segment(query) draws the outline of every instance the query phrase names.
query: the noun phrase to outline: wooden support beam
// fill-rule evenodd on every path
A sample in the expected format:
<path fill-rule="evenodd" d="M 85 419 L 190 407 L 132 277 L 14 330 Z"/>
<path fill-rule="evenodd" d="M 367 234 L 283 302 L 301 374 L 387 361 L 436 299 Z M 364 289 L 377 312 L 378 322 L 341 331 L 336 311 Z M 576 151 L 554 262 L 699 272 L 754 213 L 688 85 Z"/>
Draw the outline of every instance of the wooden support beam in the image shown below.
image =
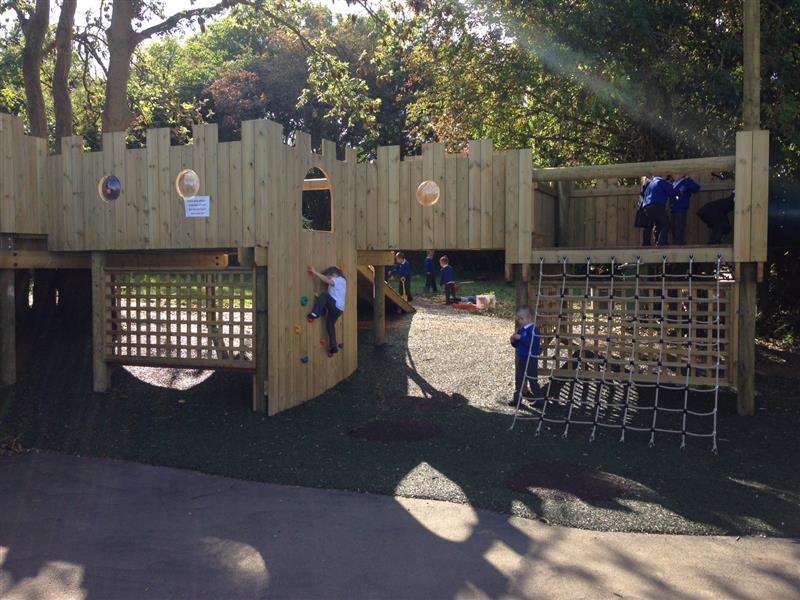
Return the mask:
<path fill-rule="evenodd" d="M 91 255 L 92 295 L 92 321 L 93 379 L 93 388 L 95 392 L 106 392 L 110 386 L 110 371 L 105 359 L 105 278 L 106 254 L 94 251 Z"/>
<path fill-rule="evenodd" d="M 0 385 L 12 385 L 16 383 L 16 334 L 15 311 L 15 272 L 10 269 L 1 269 L 0 274 Z"/>
<path fill-rule="evenodd" d="M 395 263 L 395 252 L 391 250 L 358 250 L 357 255 L 357 265 L 377 265 L 390 266 Z"/>
<path fill-rule="evenodd" d="M 690 173 L 720 171 L 733 171 L 735 167 L 735 156 L 722 156 L 691 159 L 684 159 L 608 165 L 596 165 L 569 167 L 534 168 L 532 172 L 533 181 L 575 181 L 589 179 L 601 179 L 631 177 L 669 173 Z"/>
<path fill-rule="evenodd" d="M 253 411 L 263 413 L 267 412 L 267 403 L 268 351 L 268 328 L 267 299 L 268 289 L 267 268 L 263 266 L 255 267 L 254 286 L 255 313 L 254 334 L 255 372 L 253 376 Z"/>
<path fill-rule="evenodd" d="M 753 415 L 755 411 L 755 332 L 757 297 L 757 268 L 756 263 L 742 263 L 739 265 L 737 330 L 738 346 L 735 351 L 737 356 L 737 406 L 739 415 Z"/>
<path fill-rule="evenodd" d="M 110 253 L 106 255 L 106 267 L 118 269 L 139 268 L 226 268 L 229 263 L 229 258 L 227 253 L 217 251 L 211 252 L 205 251 L 175 252 L 177 253 L 161 252 L 126 253 Z"/>
<path fill-rule="evenodd" d="M 375 265 L 374 279 L 373 328 L 375 345 L 380 346 L 386 344 L 386 338 L 385 317 L 386 313 L 385 306 L 385 267 L 382 265 Z"/>
<path fill-rule="evenodd" d="M 90 255 L 86 253 L 61 253 L 32 250 L 9 250 L 0 251 L 0 269 L 89 269 L 91 265 Z"/>
<path fill-rule="evenodd" d="M 266 267 L 268 264 L 268 248 L 265 246 L 255 246 L 254 251 L 254 262 L 257 267 Z"/>

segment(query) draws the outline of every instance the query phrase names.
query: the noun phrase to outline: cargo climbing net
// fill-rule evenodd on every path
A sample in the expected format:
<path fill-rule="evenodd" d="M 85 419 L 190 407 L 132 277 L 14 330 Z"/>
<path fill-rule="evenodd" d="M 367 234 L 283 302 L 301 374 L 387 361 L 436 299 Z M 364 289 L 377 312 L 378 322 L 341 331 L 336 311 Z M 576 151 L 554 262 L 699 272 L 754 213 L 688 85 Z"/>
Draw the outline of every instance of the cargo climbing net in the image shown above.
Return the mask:
<path fill-rule="evenodd" d="M 526 379 L 516 403 L 511 429 L 520 419 L 537 421 L 537 436 L 545 425 L 563 426 L 563 437 L 567 436 L 571 426 L 589 426 L 591 442 L 601 428 L 619 430 L 623 442 L 628 431 L 649 433 L 649 446 L 655 445 L 657 434 L 678 434 L 684 449 L 688 437 L 711 438 L 713 452 L 717 453 L 717 417 L 719 392 L 723 378 L 728 378 L 727 351 L 730 295 L 720 255 L 714 263 L 695 263 L 691 256 L 686 268 L 668 264 L 666 255 L 659 264 L 644 264 L 638 257 L 634 263 L 593 264 L 589 256 L 584 263 L 571 265 L 562 257 L 559 271 L 546 273 L 544 257 L 539 262 L 536 296 L 531 311 L 540 339 L 539 356 L 532 356 L 536 336 L 532 336 L 525 369 Z M 529 367 L 532 360 L 540 361 L 538 373 L 547 373 L 548 380 L 540 398 L 529 393 Z M 528 406 L 522 400 L 536 403 Z"/>

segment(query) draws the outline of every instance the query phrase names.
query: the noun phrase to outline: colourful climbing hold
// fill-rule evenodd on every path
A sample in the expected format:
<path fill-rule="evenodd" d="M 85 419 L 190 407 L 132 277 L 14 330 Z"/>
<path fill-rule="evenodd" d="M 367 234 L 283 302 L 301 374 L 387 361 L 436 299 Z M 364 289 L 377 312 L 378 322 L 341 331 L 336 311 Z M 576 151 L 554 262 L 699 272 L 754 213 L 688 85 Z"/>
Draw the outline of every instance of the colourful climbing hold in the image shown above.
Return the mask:
<path fill-rule="evenodd" d="M 309 362 L 309 358 L 308 356 L 304 356 L 300 358 L 301 362 L 301 363 L 306 364 Z"/>
<path fill-rule="evenodd" d="M 295 325 L 294 327 L 294 331 L 297 335 L 298 334 L 302 333 L 302 326 L 300 325 Z"/>
<path fill-rule="evenodd" d="M 327 338 L 323 337 L 321 337 L 320 340 L 320 345 L 325 346 L 327 343 Z"/>
<path fill-rule="evenodd" d="M 339 343 L 338 346 L 339 349 L 343 349 L 344 347 L 344 343 Z"/>
<path fill-rule="evenodd" d="M 306 306 L 308 303 L 308 297 L 304 295 L 305 296 L 301 296 L 300 301 L 301 306 Z"/>

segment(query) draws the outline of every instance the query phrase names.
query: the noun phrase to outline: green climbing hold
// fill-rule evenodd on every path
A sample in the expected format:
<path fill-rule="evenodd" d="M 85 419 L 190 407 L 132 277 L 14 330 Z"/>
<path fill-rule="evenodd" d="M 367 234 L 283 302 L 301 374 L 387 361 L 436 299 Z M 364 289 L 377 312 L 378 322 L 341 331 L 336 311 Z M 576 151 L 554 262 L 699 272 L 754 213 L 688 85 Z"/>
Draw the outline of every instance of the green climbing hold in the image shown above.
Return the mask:
<path fill-rule="evenodd" d="M 301 306 L 306 306 L 308 303 L 308 297 L 306 296 L 301 296 L 300 302 Z"/>

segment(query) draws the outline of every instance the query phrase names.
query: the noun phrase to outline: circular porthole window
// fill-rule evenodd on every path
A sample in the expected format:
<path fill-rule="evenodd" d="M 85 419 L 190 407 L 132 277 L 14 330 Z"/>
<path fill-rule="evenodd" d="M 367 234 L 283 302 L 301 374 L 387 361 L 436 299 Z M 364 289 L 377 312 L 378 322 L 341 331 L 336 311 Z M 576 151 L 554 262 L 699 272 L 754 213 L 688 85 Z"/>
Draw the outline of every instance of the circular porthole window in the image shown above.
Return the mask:
<path fill-rule="evenodd" d="M 433 181 L 426 180 L 419 185 L 416 192 L 417 201 L 423 206 L 432 206 L 440 199 L 440 189 L 437 183 Z"/>
<path fill-rule="evenodd" d="M 98 194 L 101 200 L 108 202 L 112 202 L 118 199 L 121 193 L 121 183 L 118 177 L 114 175 L 106 175 L 101 178 L 98 184 Z"/>
<path fill-rule="evenodd" d="M 196 196 L 200 190 L 200 179 L 197 173 L 190 169 L 184 169 L 176 176 L 175 186 L 178 194 L 184 199 Z"/>

